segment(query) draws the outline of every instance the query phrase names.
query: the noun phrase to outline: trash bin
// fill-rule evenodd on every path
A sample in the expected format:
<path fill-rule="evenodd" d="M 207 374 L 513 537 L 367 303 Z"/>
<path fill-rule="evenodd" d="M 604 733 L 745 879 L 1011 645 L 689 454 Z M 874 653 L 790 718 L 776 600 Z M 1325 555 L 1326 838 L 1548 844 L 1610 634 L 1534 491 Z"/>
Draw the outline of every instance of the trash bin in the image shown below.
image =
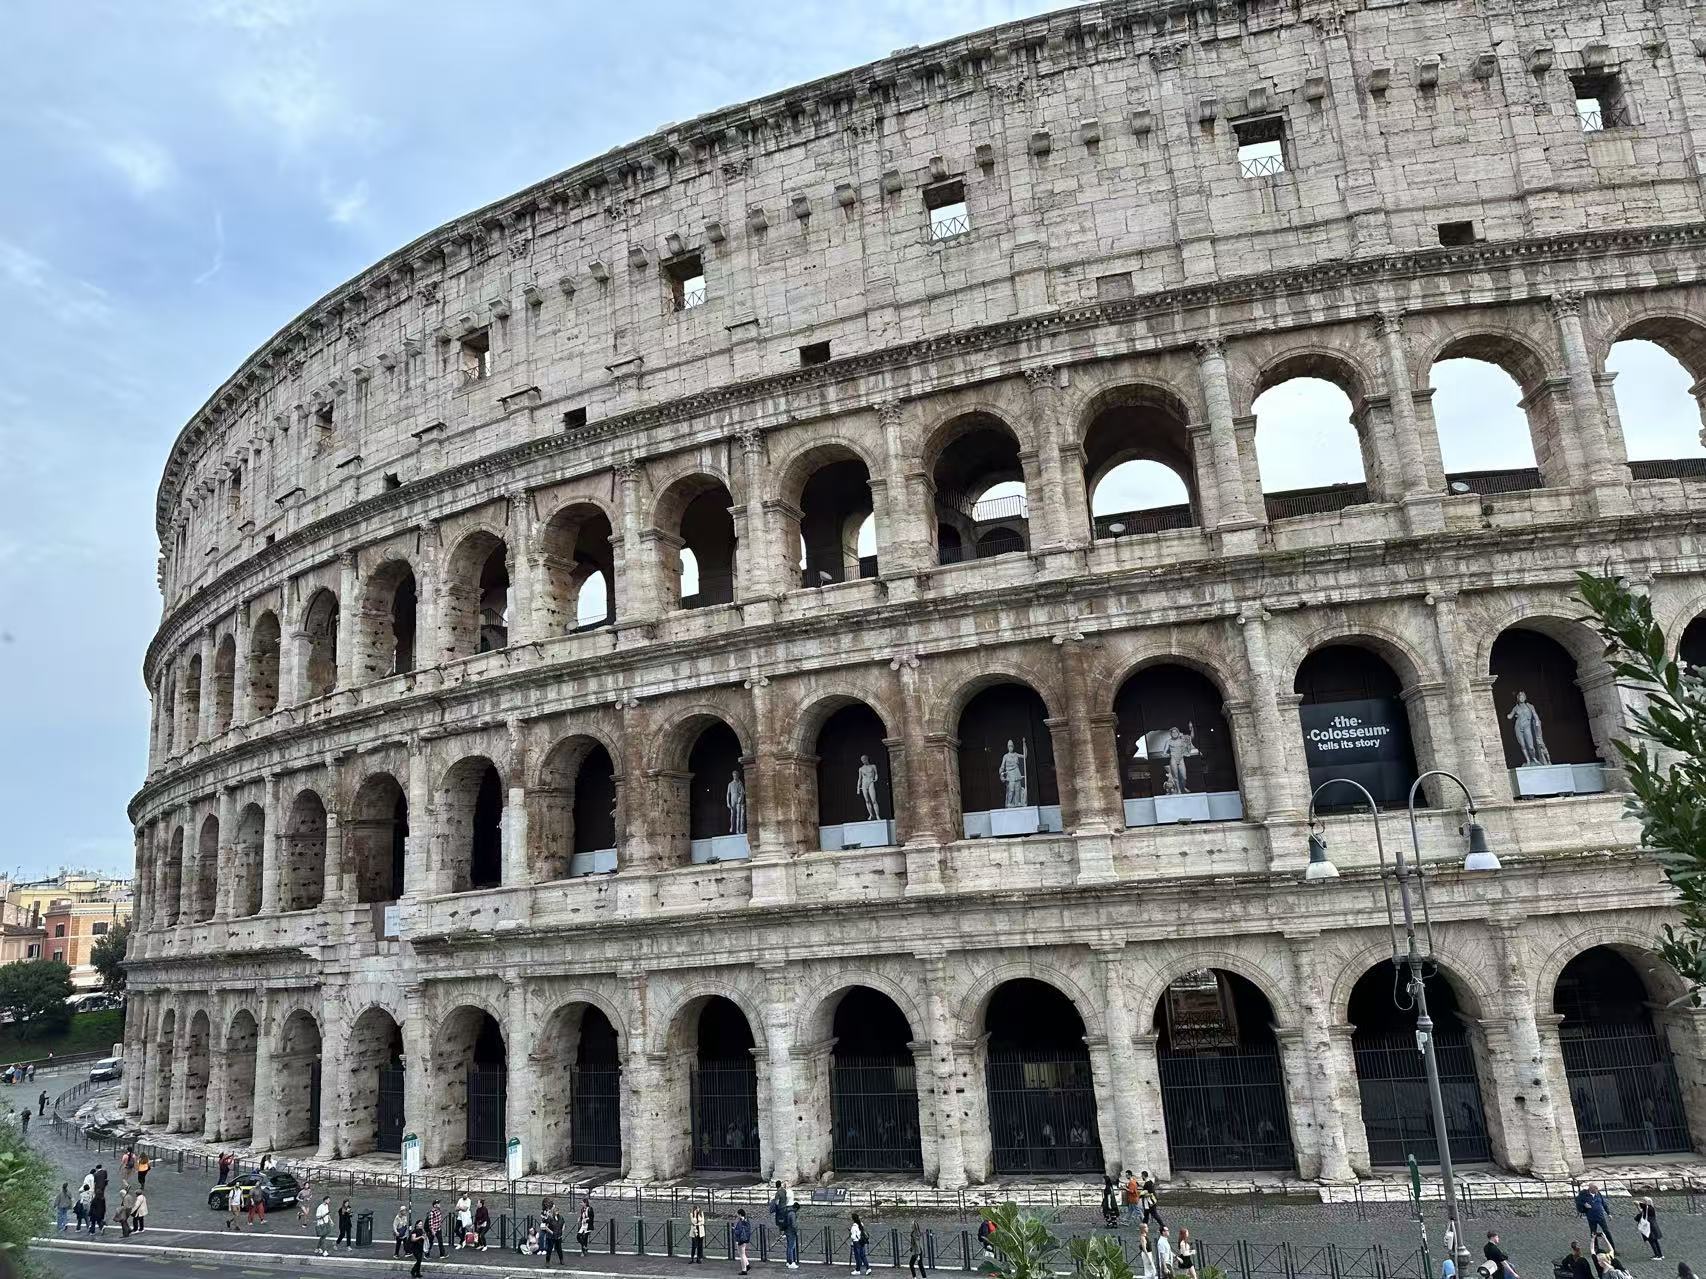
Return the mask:
<path fill-rule="evenodd" d="M 373 1213 L 369 1211 L 364 1211 L 357 1214 L 355 1222 L 355 1245 L 359 1247 L 367 1247 L 372 1245 L 373 1237 Z"/>

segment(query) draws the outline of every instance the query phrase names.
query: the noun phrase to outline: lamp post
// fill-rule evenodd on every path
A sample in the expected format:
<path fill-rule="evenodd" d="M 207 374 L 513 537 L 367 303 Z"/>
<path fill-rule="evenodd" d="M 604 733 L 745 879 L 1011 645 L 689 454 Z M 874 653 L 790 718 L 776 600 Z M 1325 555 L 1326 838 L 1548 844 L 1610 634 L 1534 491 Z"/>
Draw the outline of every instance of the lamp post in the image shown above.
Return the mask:
<path fill-rule="evenodd" d="M 1309 862 L 1304 876 L 1308 883 L 1338 878 L 1339 871 L 1327 856 L 1326 843 L 1316 813 L 1316 803 L 1323 790 L 1336 785 L 1352 786 L 1365 800 L 1374 826 L 1380 881 L 1385 899 L 1394 965 L 1407 967 L 1417 1016 L 1416 1039 L 1423 1057 L 1442 1178 L 1449 1241 L 1446 1249 L 1453 1258 L 1462 1245 L 1457 1211 L 1453 1170 L 1433 1034 L 1434 1025 L 1428 1010 L 1423 969 L 1423 957 L 1431 958 L 1434 952 L 1431 920 L 1421 868 L 1420 840 L 1416 817 L 1416 798 L 1424 781 L 1435 776 L 1451 780 L 1465 796 L 1469 820 L 1463 870 L 1471 872 L 1499 870 L 1499 858 L 1488 848 L 1484 831 L 1477 821 L 1474 798 L 1459 777 L 1445 770 L 1429 770 L 1416 779 L 1410 789 L 1407 803 L 1414 865 L 1406 859 L 1401 846 L 1395 851 L 1390 879 L 1396 881 L 1403 928 L 1403 947 L 1401 951 L 1377 804 L 1365 786 L 1348 778 L 1329 779 L 1314 790 L 1309 807 Z M 1426 937 L 1426 957 L 1420 949 L 1409 884 L 1415 878 Z"/>

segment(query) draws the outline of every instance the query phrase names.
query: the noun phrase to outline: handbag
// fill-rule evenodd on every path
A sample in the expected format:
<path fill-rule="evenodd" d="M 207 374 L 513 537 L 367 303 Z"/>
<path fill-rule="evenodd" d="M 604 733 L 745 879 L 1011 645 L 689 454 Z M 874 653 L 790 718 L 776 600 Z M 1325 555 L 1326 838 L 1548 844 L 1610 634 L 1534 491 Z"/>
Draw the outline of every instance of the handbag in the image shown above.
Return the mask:
<path fill-rule="evenodd" d="M 1638 1232 L 1643 1239 L 1649 1239 L 1651 1235 L 1652 1225 L 1651 1219 L 1643 1215 L 1638 1221 L 1637 1226 Z"/>

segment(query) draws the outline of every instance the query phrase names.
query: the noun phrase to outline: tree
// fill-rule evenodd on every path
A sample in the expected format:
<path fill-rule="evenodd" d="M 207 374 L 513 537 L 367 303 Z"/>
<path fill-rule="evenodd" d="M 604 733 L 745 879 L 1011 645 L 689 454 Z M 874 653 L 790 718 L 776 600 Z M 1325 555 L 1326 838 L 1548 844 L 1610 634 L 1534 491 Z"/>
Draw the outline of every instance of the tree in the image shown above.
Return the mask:
<path fill-rule="evenodd" d="M 995 1250 L 993 1269 L 1002 1279 L 1053 1279 L 1056 1261 L 1061 1251 L 1060 1241 L 1043 1215 L 1024 1212 L 1012 1201 L 988 1209 L 988 1216 L 994 1227 L 991 1242 Z"/>
<path fill-rule="evenodd" d="M 128 946 L 129 921 L 116 924 L 93 945 L 89 960 L 101 975 L 105 992 L 113 995 L 124 993 L 126 979 L 123 964 Z"/>
<path fill-rule="evenodd" d="M 73 992 L 69 968 L 64 962 L 49 960 L 30 960 L 0 966 L 0 1011 L 10 1013 L 21 1039 L 39 1039 L 64 1031 L 71 1019 L 71 1010 L 65 1001 Z"/>
<path fill-rule="evenodd" d="M 1631 792 L 1625 810 L 1642 824 L 1642 846 L 1652 854 L 1676 892 L 1683 926 L 1666 925 L 1660 953 L 1686 982 L 1693 1005 L 1701 1006 L 1706 985 L 1706 672 L 1671 659 L 1665 635 L 1653 618 L 1650 600 L 1613 577 L 1579 573 L 1579 592 L 1607 646 L 1607 657 L 1617 678 L 1645 693 L 1647 709 L 1633 714 L 1634 741 L 1616 740 L 1615 745 L 1626 766 Z"/>
<path fill-rule="evenodd" d="M 29 1245 L 50 1218 L 53 1194 L 53 1170 L 43 1158 L 25 1144 L 19 1131 L 10 1123 L 0 1122 L 0 1272 L 29 1277 L 43 1272 L 44 1264 L 32 1258 Z"/>

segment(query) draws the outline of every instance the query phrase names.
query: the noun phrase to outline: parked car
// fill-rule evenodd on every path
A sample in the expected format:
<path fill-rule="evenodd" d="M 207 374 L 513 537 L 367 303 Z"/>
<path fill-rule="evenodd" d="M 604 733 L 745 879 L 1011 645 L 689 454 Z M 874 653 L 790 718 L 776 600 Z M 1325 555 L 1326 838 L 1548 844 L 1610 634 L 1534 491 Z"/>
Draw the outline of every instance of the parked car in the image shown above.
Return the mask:
<path fill-rule="evenodd" d="M 272 1169 L 266 1173 L 242 1173 L 227 1181 L 213 1186 L 208 1193 L 208 1204 L 211 1209 L 222 1210 L 227 1209 L 230 1192 L 234 1185 L 243 1187 L 249 1197 L 259 1192 L 268 1211 L 275 1211 L 296 1202 L 301 1187 L 292 1173 Z"/>
<path fill-rule="evenodd" d="M 102 1082 L 116 1080 L 123 1076 L 123 1063 L 121 1058 L 109 1057 L 97 1061 L 92 1067 L 89 1074 L 89 1082 Z"/>

